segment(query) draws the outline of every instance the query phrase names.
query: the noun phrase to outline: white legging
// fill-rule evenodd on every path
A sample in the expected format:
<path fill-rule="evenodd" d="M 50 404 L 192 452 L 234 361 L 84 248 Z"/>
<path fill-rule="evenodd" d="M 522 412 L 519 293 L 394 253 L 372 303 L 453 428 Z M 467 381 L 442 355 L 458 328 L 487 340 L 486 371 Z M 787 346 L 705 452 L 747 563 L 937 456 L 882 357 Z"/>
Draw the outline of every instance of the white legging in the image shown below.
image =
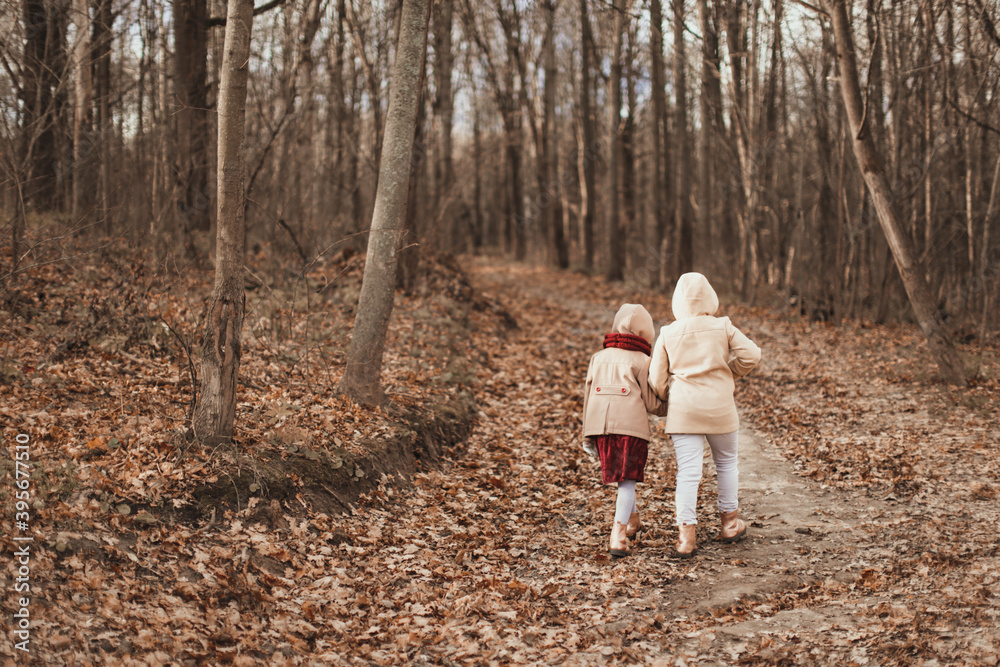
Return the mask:
<path fill-rule="evenodd" d="M 676 525 L 697 524 L 697 498 L 703 470 L 704 441 L 708 440 L 716 469 L 718 480 L 718 508 L 720 512 L 729 512 L 738 509 L 738 430 L 730 433 L 705 435 L 695 434 L 671 434 L 674 445 L 677 465 L 675 502 L 676 506 Z"/>
<path fill-rule="evenodd" d="M 632 513 L 636 511 L 636 480 L 625 480 L 618 483 L 618 490 L 615 515 L 615 522 L 623 524 L 627 524 Z"/>

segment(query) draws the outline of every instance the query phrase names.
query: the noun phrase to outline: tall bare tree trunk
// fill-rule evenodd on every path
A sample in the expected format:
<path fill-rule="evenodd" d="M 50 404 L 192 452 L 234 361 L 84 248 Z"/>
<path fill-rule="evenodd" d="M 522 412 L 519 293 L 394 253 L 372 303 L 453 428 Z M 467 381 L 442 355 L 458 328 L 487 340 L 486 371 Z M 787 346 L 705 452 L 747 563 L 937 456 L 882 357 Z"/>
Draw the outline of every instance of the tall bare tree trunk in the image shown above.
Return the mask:
<path fill-rule="evenodd" d="M 194 413 L 192 427 L 194 436 L 202 442 L 213 443 L 231 439 L 234 431 L 237 386 L 241 352 L 241 332 L 245 311 L 244 279 L 246 170 L 244 145 L 247 87 L 254 0 L 229 0 L 218 105 L 218 171 L 217 201 L 218 211 L 215 282 L 203 343 L 201 389 Z"/>
<path fill-rule="evenodd" d="M 112 215 L 113 205 L 111 198 L 111 147 L 114 141 L 115 131 L 110 109 L 112 89 L 111 70 L 112 38 L 112 28 L 113 18 L 111 0 L 98 0 L 93 26 L 94 48 L 94 89 L 97 112 L 96 124 L 99 167 L 98 172 L 98 210 L 106 234 L 111 235 L 113 220 Z"/>
<path fill-rule="evenodd" d="M 73 157 L 71 214 L 75 222 L 80 221 L 89 205 L 88 198 L 90 186 L 89 181 L 89 169 L 84 168 L 84 162 L 89 152 L 90 133 L 92 118 L 91 102 L 92 88 L 92 75 L 90 41 L 90 16 L 89 12 L 90 0 L 73 0 L 73 18 L 76 29 L 76 41 L 74 47 L 75 95 L 73 135 Z"/>
<path fill-rule="evenodd" d="M 436 155 L 435 164 L 435 202 L 432 215 L 443 221 L 446 227 L 438 237 L 455 249 L 456 240 L 461 237 L 462 231 L 457 226 L 459 215 L 454 203 L 456 199 L 453 159 L 453 128 L 454 96 L 452 82 L 452 72 L 454 65 L 454 56 L 452 50 L 452 35 L 454 11 L 454 0 L 440 0 L 435 8 L 434 35 L 434 66 L 435 88 L 434 108 L 436 135 L 434 143 Z"/>
<path fill-rule="evenodd" d="M 378 187 L 371 227 L 365 270 L 345 371 L 338 389 L 354 401 L 369 404 L 379 404 L 384 397 L 380 384 L 381 367 L 386 335 L 394 301 L 397 257 L 404 224 L 405 210 L 421 84 L 421 69 L 426 47 L 430 0 L 403 0 L 399 39 L 393 69 Z"/>
<path fill-rule="evenodd" d="M 963 385 L 967 382 L 962 362 L 946 332 L 934 306 L 931 291 L 926 281 L 924 268 L 915 254 L 911 240 L 904 231 L 895 208 L 894 196 L 885 177 L 881 159 L 875 147 L 870 130 L 866 127 L 865 110 L 858 74 L 853 35 L 844 0 L 824 0 L 825 6 L 831 17 L 837 50 L 840 84 L 856 159 L 869 189 L 883 230 L 892 252 L 918 322 L 937 361 L 942 377 L 951 384 Z"/>
<path fill-rule="evenodd" d="M 22 101 L 19 155 L 23 200 L 27 209 L 51 210 L 55 202 L 57 171 L 57 148 L 56 125 L 58 116 L 56 112 L 58 76 L 61 72 L 57 62 L 62 48 L 57 6 L 44 0 L 22 0 L 22 16 L 25 38 L 20 86 Z"/>
<path fill-rule="evenodd" d="M 621 113 L 622 109 L 622 57 L 624 33 L 626 28 L 626 0 L 612 0 L 613 19 L 612 50 L 609 83 L 609 125 L 608 130 L 610 134 L 609 148 L 607 196 L 609 201 L 606 230 L 609 253 L 606 277 L 607 281 L 618 281 L 623 279 L 626 259 L 625 254 L 626 246 L 624 218 L 622 214 L 620 194 L 623 134 Z"/>
<path fill-rule="evenodd" d="M 209 145 L 207 58 L 208 50 L 208 21 L 206 0 L 173 0 L 175 42 L 174 55 L 174 94 L 176 107 L 176 161 L 178 196 L 177 206 L 182 242 L 188 255 L 194 255 L 193 235 L 194 231 L 207 231 L 210 227 L 208 181 Z"/>
<path fill-rule="evenodd" d="M 674 28 L 674 46 L 675 128 L 676 162 L 674 172 L 675 193 L 674 206 L 674 249 L 676 276 L 693 270 L 693 227 L 690 186 L 690 144 L 687 128 L 687 111 L 686 56 L 684 26 L 684 0 L 673 0 Z"/>
<path fill-rule="evenodd" d="M 717 115 L 721 113 L 721 83 L 720 62 L 718 52 L 718 40 L 713 19 L 706 0 L 698 0 L 699 27 L 702 34 L 702 55 L 701 84 L 699 100 L 700 129 L 698 135 L 697 155 L 698 163 L 698 197 L 697 226 L 701 234 L 715 239 L 715 217 L 712 213 L 713 199 L 714 149 L 714 137 L 721 128 L 716 121 Z"/>
<path fill-rule="evenodd" d="M 473 118 L 472 122 L 473 142 L 472 150 L 473 170 L 473 200 L 470 213 L 470 221 L 473 253 L 478 253 L 487 238 L 492 238 L 486 232 L 486 226 L 482 210 L 482 170 L 481 157 L 483 153 L 482 148 L 482 138 L 480 100 L 479 95 L 473 85 L 471 93 L 472 97 L 472 107 L 471 111 Z M 466 50 L 466 69 L 470 82 L 473 76 L 471 55 Z"/>
<path fill-rule="evenodd" d="M 596 160 L 599 154 L 595 141 L 596 134 L 594 112 L 591 97 L 591 51 L 593 39 L 587 5 L 589 0 L 580 0 L 581 28 L 581 60 L 580 115 L 582 146 L 578 156 L 578 162 L 581 172 L 581 239 L 584 269 L 590 271 L 594 265 L 594 227 L 596 194 L 595 189 Z"/>
<path fill-rule="evenodd" d="M 665 87 L 665 72 L 662 4 L 660 0 L 650 0 L 651 35 L 650 40 L 651 62 L 652 104 L 651 135 L 653 174 L 652 178 L 654 226 L 651 249 L 647 255 L 656 269 L 652 272 L 655 283 L 662 284 L 666 273 L 661 266 L 661 249 L 665 240 L 670 238 L 672 202 L 671 191 L 673 183 L 671 172 L 669 128 Z"/>
<path fill-rule="evenodd" d="M 636 138 L 638 133 L 636 120 L 639 116 L 636 85 L 638 78 L 636 71 L 638 21 L 627 21 L 626 33 L 628 40 L 624 53 L 623 72 L 625 83 L 625 97 L 622 105 L 627 104 L 627 112 L 622 122 L 621 133 L 621 200 L 626 256 L 628 252 L 629 239 L 635 239 L 641 243 L 643 239 L 637 239 L 635 221 L 638 215 L 637 194 L 640 188 L 640 179 L 636 174 L 637 154 Z M 645 267 L 641 267 L 642 275 L 645 276 Z"/>
<path fill-rule="evenodd" d="M 420 258 L 422 249 L 420 244 L 426 241 L 430 235 L 426 225 L 423 230 L 418 229 L 419 210 L 419 195 L 421 187 L 421 171 L 427 151 L 424 128 L 426 112 L 423 98 L 426 85 L 426 75 L 427 61 L 425 49 L 420 71 L 420 88 L 417 101 L 417 113 L 413 141 L 412 157 L 410 163 L 410 175 L 408 185 L 403 238 L 401 243 L 402 247 L 398 261 L 396 285 L 406 293 L 411 293 L 418 280 Z M 441 235 L 435 235 L 439 240 Z"/>
<path fill-rule="evenodd" d="M 550 251 L 555 264 L 561 268 L 567 268 L 569 264 L 569 254 L 563 227 L 562 214 L 562 193 L 560 180 L 558 176 L 559 155 L 556 101 L 558 70 L 556 60 L 556 39 L 555 20 L 558 1 L 554 0 L 546 0 L 542 6 L 545 12 L 546 32 L 544 47 L 544 57 L 545 78 L 543 100 L 543 126 L 541 139 L 543 168 L 543 191 L 538 194 L 544 220 L 542 228 L 548 230 Z"/>

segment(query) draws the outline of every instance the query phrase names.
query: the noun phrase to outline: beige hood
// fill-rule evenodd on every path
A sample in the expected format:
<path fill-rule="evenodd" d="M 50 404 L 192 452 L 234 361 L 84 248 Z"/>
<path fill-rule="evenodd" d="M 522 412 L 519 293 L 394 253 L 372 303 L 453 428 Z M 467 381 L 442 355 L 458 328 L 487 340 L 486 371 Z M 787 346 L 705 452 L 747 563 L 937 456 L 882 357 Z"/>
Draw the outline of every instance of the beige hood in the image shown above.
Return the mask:
<path fill-rule="evenodd" d="M 655 331 L 651 316 L 643 306 L 636 304 L 624 304 L 619 309 L 615 316 L 611 333 L 631 334 L 640 336 L 652 345 L 654 339 Z"/>
<path fill-rule="evenodd" d="M 719 306 L 719 301 L 716 293 L 705 276 L 696 272 L 684 273 L 679 279 L 673 293 L 671 305 L 675 319 L 681 319 L 706 315 L 714 316 Z"/>

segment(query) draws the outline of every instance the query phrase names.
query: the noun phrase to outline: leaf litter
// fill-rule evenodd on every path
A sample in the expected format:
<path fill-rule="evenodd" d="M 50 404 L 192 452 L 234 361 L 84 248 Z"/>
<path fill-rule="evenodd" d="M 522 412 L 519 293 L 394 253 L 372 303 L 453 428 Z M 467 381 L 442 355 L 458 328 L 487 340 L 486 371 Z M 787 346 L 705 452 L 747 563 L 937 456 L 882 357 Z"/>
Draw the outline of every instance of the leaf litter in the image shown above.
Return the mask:
<path fill-rule="evenodd" d="M 295 312 L 262 299 L 249 322 L 237 448 L 207 452 L 176 437 L 189 401 L 185 356 L 169 335 L 151 338 L 148 330 L 107 343 L 66 345 L 58 359 L 47 354 L 62 331 L 44 320 L 58 294 L 34 315 L 9 318 L 5 328 L 20 342 L 14 380 L 3 383 L 5 438 L 23 428 L 36 434 L 32 458 L 58 486 L 35 483 L 37 549 L 32 563 L 35 658 L 50 664 L 196 665 L 205 664 L 660 664 L 999 664 L 997 498 L 997 368 L 989 365 L 969 390 L 956 391 L 932 381 L 927 352 L 912 329 L 856 323 L 836 328 L 797 320 L 775 311 L 727 306 L 726 313 L 764 348 L 765 362 L 738 389 L 745 426 L 743 507 L 751 525 L 750 539 L 735 547 L 714 542 L 714 483 L 708 473 L 699 501 L 701 553 L 690 562 L 671 561 L 673 464 L 668 438 L 657 427 L 639 503 L 647 527 L 632 556 L 615 562 L 605 552 L 615 490 L 599 485 L 597 465 L 579 448 L 580 391 L 587 361 L 621 301 L 642 301 L 662 325 L 670 312 L 668 297 L 628 284 L 611 286 L 584 276 L 480 259 L 471 265 L 471 287 L 445 268 L 448 290 L 487 296 L 442 297 L 431 291 L 402 300 L 393 321 L 385 377 L 394 401 L 425 407 L 473 390 L 478 419 L 471 436 L 405 482 L 385 476 L 341 512 L 320 511 L 301 494 L 270 500 L 262 491 L 238 507 L 209 510 L 192 491 L 231 476 L 245 447 L 305 458 L 312 452 L 337 460 L 397 431 L 394 414 L 355 407 L 332 394 L 344 350 L 326 326 L 339 318 L 342 337 L 349 323 L 350 299 L 333 296 Z M 160 316 L 194 337 L 198 304 L 159 294 Z M 316 282 L 352 273 L 337 265 Z"/>

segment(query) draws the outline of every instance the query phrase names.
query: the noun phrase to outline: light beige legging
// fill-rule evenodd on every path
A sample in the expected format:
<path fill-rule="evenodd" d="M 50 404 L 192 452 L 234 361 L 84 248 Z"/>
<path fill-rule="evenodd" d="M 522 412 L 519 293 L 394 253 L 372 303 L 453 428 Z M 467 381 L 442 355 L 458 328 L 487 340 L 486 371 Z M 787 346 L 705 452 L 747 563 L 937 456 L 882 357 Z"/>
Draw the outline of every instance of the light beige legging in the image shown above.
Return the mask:
<path fill-rule="evenodd" d="M 702 479 L 704 443 L 707 438 L 710 447 L 718 476 L 718 508 L 720 512 L 729 512 L 738 509 L 738 431 L 724 434 L 671 434 L 674 445 L 677 465 L 675 500 L 677 525 L 697 524 L 697 503 L 699 486 Z"/>

